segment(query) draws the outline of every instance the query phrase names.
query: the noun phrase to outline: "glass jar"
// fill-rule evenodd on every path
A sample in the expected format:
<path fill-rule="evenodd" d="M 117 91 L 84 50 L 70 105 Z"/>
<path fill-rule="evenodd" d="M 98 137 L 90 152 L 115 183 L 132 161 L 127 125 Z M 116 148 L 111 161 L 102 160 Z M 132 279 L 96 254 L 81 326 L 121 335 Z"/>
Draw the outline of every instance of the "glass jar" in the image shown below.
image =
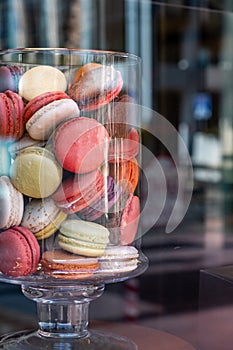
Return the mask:
<path fill-rule="evenodd" d="M 22 333 L 4 337 L 0 343 L 3 349 L 38 349 L 48 345 L 50 349 L 57 349 L 58 344 L 70 344 L 69 349 L 96 348 L 107 348 L 110 343 L 113 349 L 128 349 L 135 348 L 125 339 L 88 331 L 88 304 L 103 293 L 105 284 L 123 281 L 143 273 L 147 267 L 147 259 L 140 249 L 140 172 L 141 160 L 140 127 L 140 87 L 141 81 L 140 58 L 130 54 L 104 51 L 69 49 L 9 49 L 0 53 L 0 87 L 1 111 L 0 144 L 2 159 L 0 170 L 0 281 L 20 284 L 25 296 L 37 302 L 39 330 L 31 333 Z"/>

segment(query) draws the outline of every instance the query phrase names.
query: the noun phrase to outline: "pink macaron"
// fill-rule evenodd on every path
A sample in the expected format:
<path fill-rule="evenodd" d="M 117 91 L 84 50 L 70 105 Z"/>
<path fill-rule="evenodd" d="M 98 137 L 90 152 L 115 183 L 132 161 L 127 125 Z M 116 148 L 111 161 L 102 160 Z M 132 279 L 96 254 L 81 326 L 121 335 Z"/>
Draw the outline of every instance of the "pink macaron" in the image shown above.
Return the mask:
<path fill-rule="evenodd" d="M 24 121 L 26 124 L 26 129 L 28 133 L 33 139 L 38 140 L 47 140 L 60 122 L 70 117 L 78 117 L 80 113 L 77 103 L 72 100 L 66 93 L 59 91 L 52 92 L 47 92 L 35 97 L 26 105 L 24 113 Z"/>
<path fill-rule="evenodd" d="M 23 135 L 24 129 L 23 115 L 24 111 L 24 104 L 22 98 L 16 93 L 12 91 L 8 90 L 3 93 L 0 93 L 0 111 L 1 119 L 0 132 L 0 136 L 7 137 L 14 139 L 19 139 Z"/>
<path fill-rule="evenodd" d="M 59 126 L 54 137 L 54 146 L 55 154 L 59 162 L 64 169 L 74 173 L 81 173 L 79 174 L 90 172 L 95 170 L 105 161 L 107 148 L 108 147 L 109 137 L 107 130 L 103 125 L 94 119 L 86 117 L 80 117 L 78 118 L 69 119 Z"/>
<path fill-rule="evenodd" d="M 138 196 L 134 195 L 130 195 L 127 201 L 124 209 L 122 215 L 120 225 L 120 243 L 123 245 L 127 245 L 132 243 L 135 239 L 139 223 L 140 215 L 140 201 Z"/>
<path fill-rule="evenodd" d="M 36 271 L 40 258 L 40 249 L 39 244 L 37 240 L 31 231 L 21 226 L 15 226 L 1 233 L 0 234 L 0 271 L 7 276 L 16 277 L 25 276 L 30 274 Z"/>

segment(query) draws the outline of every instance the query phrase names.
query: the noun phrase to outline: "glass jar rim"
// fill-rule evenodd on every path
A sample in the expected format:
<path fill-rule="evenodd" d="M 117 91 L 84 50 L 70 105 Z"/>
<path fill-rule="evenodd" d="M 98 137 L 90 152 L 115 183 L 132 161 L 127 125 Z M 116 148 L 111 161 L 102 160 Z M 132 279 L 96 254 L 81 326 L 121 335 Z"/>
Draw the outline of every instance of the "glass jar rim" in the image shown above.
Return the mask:
<path fill-rule="evenodd" d="M 135 54 L 127 52 L 119 51 L 96 49 L 90 49 L 74 48 L 50 47 L 25 47 L 21 48 L 12 48 L 0 50 L 0 59 L 1 61 L 1 56 L 9 54 L 26 53 L 39 52 L 43 53 L 50 52 L 54 52 L 62 54 L 92 54 L 97 56 L 101 56 L 101 55 L 105 56 L 122 58 L 122 59 L 126 58 L 131 60 L 133 62 L 141 63 L 141 57 Z"/>

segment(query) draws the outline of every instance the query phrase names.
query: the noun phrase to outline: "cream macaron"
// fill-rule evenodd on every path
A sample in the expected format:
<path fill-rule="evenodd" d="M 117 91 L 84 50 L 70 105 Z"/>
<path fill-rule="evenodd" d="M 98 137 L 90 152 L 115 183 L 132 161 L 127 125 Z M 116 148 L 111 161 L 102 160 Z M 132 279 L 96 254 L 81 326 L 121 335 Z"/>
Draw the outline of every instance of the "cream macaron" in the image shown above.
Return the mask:
<path fill-rule="evenodd" d="M 100 266 L 99 269 L 101 273 L 105 273 L 109 274 L 116 273 L 128 273 L 126 272 L 132 271 L 136 269 L 138 264 L 138 260 L 139 254 L 137 249 L 133 246 L 117 246 L 111 245 L 106 248 L 106 249 L 103 255 L 99 258 L 99 262 Z"/>
<path fill-rule="evenodd" d="M 55 67 L 47 65 L 40 65 L 30 69 L 23 74 L 20 79 L 18 87 L 19 89 L 19 93 L 25 100 L 30 101 L 35 97 L 43 93 L 53 91 L 65 91 L 67 87 L 67 83 L 66 78 L 62 71 Z"/>
<path fill-rule="evenodd" d="M 58 208 L 52 198 L 48 197 L 43 199 L 33 199 L 27 203 L 25 207 L 24 214 L 22 220 L 21 225 L 27 228 L 32 232 L 33 232 L 37 239 L 40 240 L 50 237 L 53 234 L 58 230 L 62 222 L 66 219 L 67 215 Z"/>
<path fill-rule="evenodd" d="M 1 176 L 0 179 L 0 229 L 6 229 L 15 226 L 19 225 L 23 217 L 24 203 L 23 195 L 14 187 L 10 180 L 8 176 Z"/>

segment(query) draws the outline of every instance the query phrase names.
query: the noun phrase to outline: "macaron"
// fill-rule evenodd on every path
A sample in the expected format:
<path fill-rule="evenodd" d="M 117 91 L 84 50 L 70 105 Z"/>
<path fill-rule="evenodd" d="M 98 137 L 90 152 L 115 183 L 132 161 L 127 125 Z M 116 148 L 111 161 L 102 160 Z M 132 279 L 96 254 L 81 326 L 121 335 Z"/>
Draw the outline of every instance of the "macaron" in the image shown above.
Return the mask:
<path fill-rule="evenodd" d="M 58 208 L 51 197 L 41 199 L 33 199 L 26 204 L 22 220 L 21 225 L 29 229 L 35 236 L 39 240 L 46 239 L 56 232 L 59 228 L 62 222 L 66 219 L 67 215 Z"/>
<path fill-rule="evenodd" d="M 77 103 L 72 100 L 67 94 L 63 92 L 58 91 L 56 92 L 47 92 L 35 97 L 26 105 L 24 113 L 24 121 L 26 124 L 26 129 L 28 133 L 33 139 L 38 140 L 48 140 L 50 136 L 55 129 L 59 123 L 68 118 L 74 116 L 78 117 L 80 113 Z"/>
<path fill-rule="evenodd" d="M 114 180 L 112 177 L 108 176 L 106 182 L 107 182 L 106 186 L 106 190 L 103 193 L 96 201 L 89 205 L 85 208 L 78 212 L 78 216 L 83 220 L 91 221 L 95 221 L 96 220 L 104 214 L 109 212 L 119 197 L 121 192 L 121 187 L 116 185 Z"/>
<path fill-rule="evenodd" d="M 19 93 L 25 100 L 30 101 L 35 97 L 46 92 L 55 91 L 66 91 L 67 85 L 66 78 L 62 71 L 55 67 L 47 65 L 40 65 L 32 68 L 25 72 L 21 77 L 19 81 Z"/>
<path fill-rule="evenodd" d="M 76 74 L 68 91 L 69 95 L 78 103 L 80 110 L 85 111 L 90 111 L 95 110 L 111 102 L 120 92 L 122 88 L 123 84 L 121 73 L 112 66 L 103 65 L 94 63 L 88 63 L 80 68 Z"/>
<path fill-rule="evenodd" d="M 138 196 L 134 195 L 130 195 L 126 203 L 126 205 L 122 213 L 120 225 L 120 242 L 122 245 L 126 245 L 131 244 L 134 240 L 135 239 L 139 223 L 140 215 L 140 201 Z"/>
<path fill-rule="evenodd" d="M 131 246 L 108 246 L 105 251 L 103 255 L 99 258 L 99 267 L 100 273 L 114 274 L 117 273 L 126 273 L 132 271 L 136 269 L 138 264 L 138 259 L 139 255 L 138 251 L 135 247 Z"/>
<path fill-rule="evenodd" d="M 140 216 L 140 201 L 137 195 L 130 194 L 130 195 L 125 192 L 120 196 L 120 200 L 116 204 L 113 211 L 108 215 L 108 219 L 106 220 L 105 225 L 110 231 L 110 241 L 112 244 L 127 245 L 131 244 L 135 239 L 138 228 Z"/>
<path fill-rule="evenodd" d="M 14 139 L 19 139 L 23 135 L 24 129 L 23 117 L 24 109 L 24 104 L 22 98 L 16 93 L 12 91 L 8 90 L 3 93 L 0 93 L 0 113 L 1 117 L 0 136 L 7 137 Z"/>
<path fill-rule="evenodd" d="M 33 273 L 37 270 L 40 258 L 40 248 L 38 242 L 35 237 L 31 231 L 23 227 L 19 226 L 15 226 L 5 231 L 0 234 L 0 271 L 7 276 L 16 277 L 25 276 Z"/>
<path fill-rule="evenodd" d="M 48 197 L 54 193 L 60 184 L 62 179 L 62 169 L 51 152 L 44 148 L 35 146 L 33 146 L 25 149 L 18 154 L 15 159 L 11 167 L 10 175 L 13 184 L 17 189 L 19 191 L 25 195 L 34 198 L 43 198 Z"/>
<path fill-rule="evenodd" d="M 18 92 L 18 86 L 19 80 L 23 73 L 23 69 L 19 66 L 13 65 L 14 66 L 7 65 L 9 66 L 1 66 L 0 69 L 0 92 L 5 92 L 3 91 L 10 90 L 16 92 Z"/>
<path fill-rule="evenodd" d="M 109 145 L 108 156 L 109 163 L 110 162 L 116 162 L 128 160 L 135 158 L 139 152 L 140 140 L 138 131 L 134 128 L 132 127 L 129 131 L 126 137 L 127 138 L 112 138 Z"/>
<path fill-rule="evenodd" d="M 14 187 L 10 180 L 8 176 L 1 176 L 0 179 L 0 229 L 6 229 L 10 227 L 19 225 L 23 217 L 24 203 L 23 195 Z"/>
<path fill-rule="evenodd" d="M 99 264 L 97 258 L 91 257 L 89 258 L 80 256 L 66 252 L 60 249 L 55 250 L 51 250 L 45 251 L 42 255 L 41 262 L 42 268 L 45 274 L 55 278 L 68 279 L 82 279 L 87 278 L 92 276 L 95 271 L 99 268 Z"/>
<path fill-rule="evenodd" d="M 139 167 L 136 158 L 132 158 L 134 159 L 118 163 L 114 162 L 113 163 L 109 163 L 109 175 L 114 178 L 115 182 L 119 184 L 126 190 L 130 193 L 134 192 L 137 186 L 139 179 Z"/>
<path fill-rule="evenodd" d="M 79 220 L 66 220 L 62 223 L 60 228 L 60 232 L 58 236 L 58 243 L 61 248 L 69 252 L 80 255 L 93 257 L 97 257 L 103 254 L 107 245 L 109 242 L 109 233 L 108 229 L 101 225 L 96 223 L 87 221 Z"/>
<path fill-rule="evenodd" d="M 95 170 L 95 171 L 85 174 L 73 176 L 67 178 L 63 180 L 63 181 L 57 190 L 53 195 L 53 199 L 58 207 L 68 214 L 76 213 L 90 205 L 98 199 L 104 192 L 104 188 L 105 182 L 103 174 L 99 170 Z"/>
<path fill-rule="evenodd" d="M 124 94 L 115 99 L 106 109 L 106 112 L 104 118 L 104 124 L 111 138 L 117 137 L 118 138 L 126 138 L 129 132 L 130 128 L 134 125 L 136 125 L 136 121 L 135 114 L 137 106 L 134 98 L 128 95 Z M 103 118 L 101 114 L 101 120 Z"/>
<path fill-rule="evenodd" d="M 107 149 L 109 140 L 109 136 L 105 127 L 94 119 L 86 117 L 79 117 L 70 119 L 63 123 L 57 128 L 54 139 L 54 152 L 59 162 L 64 169 L 74 173 L 81 173 L 79 174 L 90 172 L 98 168 L 106 159 Z"/>

